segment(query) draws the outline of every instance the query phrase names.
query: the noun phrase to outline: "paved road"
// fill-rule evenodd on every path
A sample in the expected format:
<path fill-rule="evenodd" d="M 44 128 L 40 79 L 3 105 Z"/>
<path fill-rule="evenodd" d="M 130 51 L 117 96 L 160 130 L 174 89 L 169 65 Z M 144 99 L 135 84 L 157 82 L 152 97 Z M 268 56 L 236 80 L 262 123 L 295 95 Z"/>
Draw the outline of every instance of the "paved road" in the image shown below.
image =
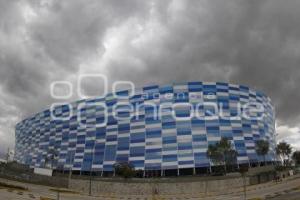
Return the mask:
<path fill-rule="evenodd" d="M 123 200 L 181 200 L 221 200 L 244 200 L 244 195 L 243 190 L 239 189 L 239 190 L 230 191 L 230 194 L 210 194 L 210 196 L 203 196 L 203 194 L 196 195 L 174 196 L 106 196 L 92 197 L 84 195 L 66 193 L 60 194 L 60 200 L 116 200 L 118 199 Z M 289 178 L 285 180 L 280 183 L 276 183 L 272 182 L 253 186 L 249 186 L 247 189 L 247 199 L 256 198 L 261 197 L 259 198 L 265 199 L 263 198 L 278 200 L 300 200 L 300 176 L 295 176 Z M 0 189 L 0 200 L 25 200 L 40 199 L 40 197 L 46 197 L 54 199 L 57 199 L 57 193 L 48 189 L 52 187 L 29 184 L 6 180 L 0 178 L 0 182 L 4 182 L 9 183 L 14 185 L 18 185 L 27 187 L 30 190 L 26 191 L 15 190 L 4 188 Z"/>
<path fill-rule="evenodd" d="M 290 191 L 292 192 L 288 192 L 285 194 L 275 195 L 277 196 L 267 198 L 267 200 L 299 200 L 300 198 L 300 191 L 294 192 Z"/>
<path fill-rule="evenodd" d="M 271 183 L 262 184 L 254 186 L 249 187 L 249 191 L 247 191 L 247 197 L 250 198 L 260 197 L 261 198 L 265 198 L 270 196 L 277 195 L 277 196 L 285 193 L 288 191 L 295 190 L 295 189 L 300 187 L 300 177 L 298 176 L 293 176 L 295 177 L 291 177 L 279 183 L 269 182 Z M 300 195 L 298 199 L 299 200 L 300 199 Z"/>

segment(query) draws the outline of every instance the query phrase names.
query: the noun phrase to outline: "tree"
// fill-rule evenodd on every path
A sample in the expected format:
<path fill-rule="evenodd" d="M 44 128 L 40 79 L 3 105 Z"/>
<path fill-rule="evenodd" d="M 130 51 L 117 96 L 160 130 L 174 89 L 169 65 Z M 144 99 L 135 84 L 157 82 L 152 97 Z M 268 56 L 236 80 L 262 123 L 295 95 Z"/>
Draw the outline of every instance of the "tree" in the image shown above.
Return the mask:
<path fill-rule="evenodd" d="M 227 167 L 225 167 L 229 164 L 234 164 L 232 163 L 236 161 L 236 157 L 237 153 L 236 152 L 232 147 L 231 142 L 227 139 L 229 138 L 221 138 L 221 140 L 215 144 L 214 145 L 210 145 L 208 146 L 207 155 L 212 161 L 214 164 L 219 165 L 224 165 L 225 174 L 227 171 Z"/>
<path fill-rule="evenodd" d="M 58 155 L 57 151 L 54 149 L 50 149 L 47 154 L 45 158 L 45 167 L 47 167 L 47 166 L 50 162 L 50 169 L 54 168 L 53 167 L 53 162 L 57 159 Z"/>
<path fill-rule="evenodd" d="M 300 151 L 295 151 L 292 155 L 292 159 L 294 160 L 295 164 L 296 165 L 300 165 Z"/>
<path fill-rule="evenodd" d="M 218 144 L 212 145 L 211 143 L 208 147 L 207 153 L 207 157 L 215 164 L 217 165 L 222 164 L 222 161 L 223 157 L 221 151 L 219 151 L 218 146 Z"/>
<path fill-rule="evenodd" d="M 7 151 L 6 158 L 7 163 L 9 163 L 10 159 L 10 149 L 8 147 Z"/>
<path fill-rule="evenodd" d="M 236 150 L 232 149 L 231 149 L 225 152 L 225 160 L 227 165 L 235 165 L 237 162 L 237 155 L 238 155 Z"/>
<path fill-rule="evenodd" d="M 123 162 L 119 163 L 115 163 L 114 166 L 115 174 L 122 177 L 126 178 L 130 178 L 135 176 L 136 172 L 134 166 L 130 163 L 126 162 Z"/>
<path fill-rule="evenodd" d="M 264 162 L 265 165 L 266 163 L 266 155 L 268 154 L 269 150 L 269 142 L 265 140 L 257 140 L 255 144 L 255 148 L 257 155 L 262 156 L 263 156 Z"/>
<path fill-rule="evenodd" d="M 284 165 L 287 166 L 289 162 L 290 158 L 290 154 L 292 153 L 292 147 L 287 143 L 283 141 L 278 144 L 277 143 L 276 151 L 277 155 L 279 155 L 283 161 Z M 287 157 L 287 162 L 285 158 Z"/>

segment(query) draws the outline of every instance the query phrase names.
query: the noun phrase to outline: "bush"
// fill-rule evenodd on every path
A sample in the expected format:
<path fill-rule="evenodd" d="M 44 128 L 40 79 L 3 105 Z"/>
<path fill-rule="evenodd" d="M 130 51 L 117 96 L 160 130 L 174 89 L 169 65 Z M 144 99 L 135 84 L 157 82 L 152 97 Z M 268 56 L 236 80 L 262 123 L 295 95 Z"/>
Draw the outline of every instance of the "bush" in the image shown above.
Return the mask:
<path fill-rule="evenodd" d="M 15 161 L 7 163 L 1 165 L 1 167 L 3 171 L 9 171 L 17 173 L 28 173 L 32 172 L 32 169 L 27 165 L 22 164 L 18 163 Z"/>
<path fill-rule="evenodd" d="M 129 163 L 125 162 L 121 163 L 116 163 L 114 166 L 115 174 L 118 176 L 120 176 L 124 178 L 131 178 L 135 176 L 136 174 L 136 172 L 133 165 Z"/>
<path fill-rule="evenodd" d="M 286 166 L 277 166 L 276 165 L 275 170 L 279 172 L 289 170 L 293 168 Z"/>
<path fill-rule="evenodd" d="M 240 165 L 239 171 L 238 169 L 239 173 L 241 173 L 243 175 L 244 175 L 249 171 L 249 167 L 244 165 L 242 165 L 241 167 Z"/>
<path fill-rule="evenodd" d="M 221 165 L 217 165 L 219 166 L 213 166 L 212 169 L 212 175 L 215 176 L 222 176 L 226 174 L 224 167 Z"/>

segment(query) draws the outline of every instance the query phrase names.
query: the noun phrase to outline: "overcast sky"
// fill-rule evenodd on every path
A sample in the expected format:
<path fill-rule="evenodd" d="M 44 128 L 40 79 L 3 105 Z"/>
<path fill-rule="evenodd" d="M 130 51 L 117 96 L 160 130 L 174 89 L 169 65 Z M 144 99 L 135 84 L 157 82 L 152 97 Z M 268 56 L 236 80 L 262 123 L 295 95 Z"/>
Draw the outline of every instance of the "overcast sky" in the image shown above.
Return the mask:
<path fill-rule="evenodd" d="M 75 0 L 69 1 L 55 0 L 33 1 L 18 0 L 0 0 L 0 145 L 0 152 L 5 152 L 8 147 L 14 147 L 14 125 L 22 119 L 46 108 L 55 100 L 50 96 L 50 83 L 59 80 L 66 80 L 75 84 L 79 74 L 88 73 L 101 73 L 107 75 L 110 83 L 116 80 L 126 80 L 134 82 L 137 87 L 153 83 L 158 84 L 195 80 L 206 81 L 222 81 L 248 85 L 253 88 L 264 91 L 272 99 L 276 109 L 278 139 L 287 141 L 300 149 L 300 108 L 298 104 L 300 100 L 300 0 L 292 0 L 169 0 Z M 95 84 L 87 89 L 93 91 L 99 87 Z M 74 94 L 69 101 L 77 99 Z"/>

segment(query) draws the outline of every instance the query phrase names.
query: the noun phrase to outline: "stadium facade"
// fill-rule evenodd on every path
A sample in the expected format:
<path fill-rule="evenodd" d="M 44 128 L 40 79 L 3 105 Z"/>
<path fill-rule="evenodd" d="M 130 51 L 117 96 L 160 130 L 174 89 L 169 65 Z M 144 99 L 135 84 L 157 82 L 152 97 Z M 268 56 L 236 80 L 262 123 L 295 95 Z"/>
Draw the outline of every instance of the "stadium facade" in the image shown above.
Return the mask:
<path fill-rule="evenodd" d="M 275 148 L 275 132 L 274 109 L 269 98 L 261 92 L 253 90 L 246 86 L 216 82 L 188 82 L 161 86 L 155 85 L 132 90 L 120 91 L 115 94 L 110 93 L 104 97 L 82 100 L 67 104 L 54 106 L 29 118 L 25 119 L 16 125 L 16 144 L 15 149 L 17 161 L 35 167 L 43 167 L 51 162 L 51 166 L 57 170 L 73 171 L 86 173 L 91 171 L 99 173 L 113 172 L 115 162 L 130 162 L 137 169 L 145 171 L 159 170 L 157 171 L 174 170 L 195 169 L 208 168 L 214 164 L 207 158 L 206 152 L 209 144 L 214 144 L 222 137 L 227 137 L 238 154 L 237 159 L 237 165 L 245 164 L 250 165 L 260 162 L 263 158 L 257 155 L 255 149 L 255 141 L 260 139 L 269 140 L 270 150 L 266 157 L 267 162 L 276 161 Z"/>

